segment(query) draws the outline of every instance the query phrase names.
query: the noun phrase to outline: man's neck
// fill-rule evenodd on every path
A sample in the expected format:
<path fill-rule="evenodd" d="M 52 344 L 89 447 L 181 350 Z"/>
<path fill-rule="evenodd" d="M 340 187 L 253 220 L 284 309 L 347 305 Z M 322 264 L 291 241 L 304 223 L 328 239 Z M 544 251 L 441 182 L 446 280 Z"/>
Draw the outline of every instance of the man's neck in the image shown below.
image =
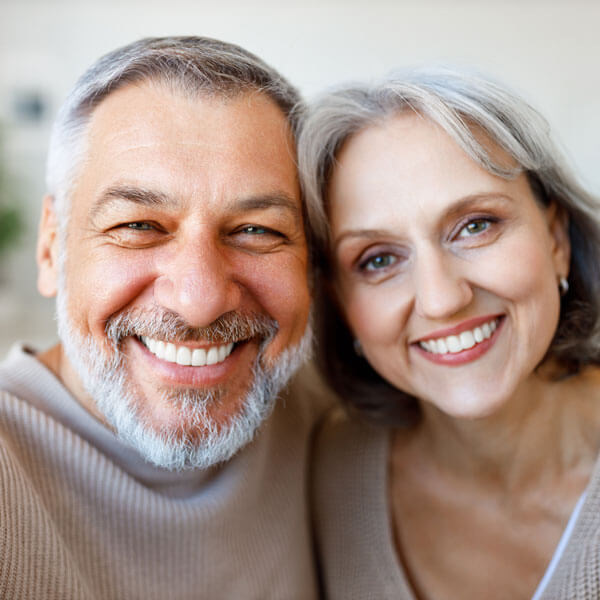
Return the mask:
<path fill-rule="evenodd" d="M 62 345 L 59 343 L 44 352 L 37 354 L 37 359 L 53 373 L 61 382 L 82 407 L 103 425 L 108 426 L 103 416 L 98 410 L 95 404 L 85 389 L 80 379 L 64 352 Z"/>

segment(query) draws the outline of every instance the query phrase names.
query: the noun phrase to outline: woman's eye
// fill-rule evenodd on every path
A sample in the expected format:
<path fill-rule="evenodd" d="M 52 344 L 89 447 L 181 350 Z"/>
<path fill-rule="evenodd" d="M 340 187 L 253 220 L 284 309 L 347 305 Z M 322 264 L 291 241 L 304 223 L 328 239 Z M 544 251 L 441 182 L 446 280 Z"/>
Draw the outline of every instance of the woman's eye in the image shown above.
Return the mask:
<path fill-rule="evenodd" d="M 469 222 L 459 231 L 458 237 L 467 237 L 479 234 L 487 230 L 491 224 L 489 220 L 485 219 L 478 219 Z"/>
<path fill-rule="evenodd" d="M 361 269 L 368 271 L 374 271 L 382 269 L 390 266 L 396 262 L 397 258 L 390 254 L 380 254 L 369 258 L 361 264 Z"/>

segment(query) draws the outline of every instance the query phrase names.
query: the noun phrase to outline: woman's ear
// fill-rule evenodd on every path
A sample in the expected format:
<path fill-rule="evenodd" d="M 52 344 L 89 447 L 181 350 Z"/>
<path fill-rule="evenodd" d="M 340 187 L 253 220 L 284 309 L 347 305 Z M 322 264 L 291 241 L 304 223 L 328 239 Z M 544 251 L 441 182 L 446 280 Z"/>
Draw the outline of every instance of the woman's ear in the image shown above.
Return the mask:
<path fill-rule="evenodd" d="M 546 217 L 552 241 L 552 255 L 556 273 L 557 279 L 562 277 L 567 278 L 569 273 L 569 269 L 571 252 L 571 246 L 569 232 L 569 216 L 566 210 L 553 201 L 546 210 Z"/>
<path fill-rule="evenodd" d="M 38 291 L 45 297 L 55 297 L 57 292 L 58 272 L 58 221 L 52 196 L 46 195 L 43 199 L 41 216 L 39 224 L 36 257 L 38 268 L 38 278 L 37 283 Z"/>

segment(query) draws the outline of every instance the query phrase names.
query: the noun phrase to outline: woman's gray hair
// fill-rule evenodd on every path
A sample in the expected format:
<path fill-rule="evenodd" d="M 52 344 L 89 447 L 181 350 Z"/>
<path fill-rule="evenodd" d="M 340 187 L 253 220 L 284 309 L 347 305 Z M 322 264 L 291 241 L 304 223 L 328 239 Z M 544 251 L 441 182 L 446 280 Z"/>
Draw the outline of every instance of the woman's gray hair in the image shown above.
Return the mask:
<path fill-rule="evenodd" d="M 247 92 L 256 91 L 265 93 L 279 106 L 287 118 L 294 136 L 297 132 L 300 112 L 299 93 L 282 76 L 255 55 L 236 45 L 209 38 L 189 36 L 143 39 L 106 54 L 88 69 L 77 82 L 59 111 L 51 135 L 46 176 L 47 191 L 53 197 L 62 228 L 65 228 L 68 215 L 68 201 L 71 188 L 85 155 L 87 127 L 95 107 L 109 94 L 127 84 L 146 81 L 159 81 L 180 92 L 194 96 L 200 94 L 225 97 L 231 97 Z"/>
<path fill-rule="evenodd" d="M 478 164 L 492 174 L 511 179 L 524 171 L 538 201 L 544 205 L 554 202 L 569 217 L 569 232 L 572 251 L 568 294 L 562 298 L 559 326 L 547 356 L 554 356 L 567 373 L 577 372 L 585 364 L 600 364 L 600 203 L 581 187 L 567 168 L 551 137 L 549 125 L 541 115 L 522 99 L 501 85 L 479 75 L 445 68 L 435 67 L 398 72 L 380 82 L 370 85 L 351 85 L 338 88 L 317 99 L 310 108 L 299 137 L 298 157 L 308 216 L 323 280 L 331 280 L 328 218 L 328 189 L 337 156 L 345 143 L 356 133 L 404 111 L 411 111 L 438 125 Z M 320 354 L 325 374 L 336 390 L 353 405 L 377 418 L 404 420 L 415 415 L 415 400 L 407 396 L 402 408 L 398 402 L 398 392 L 381 379 L 366 363 L 353 352 L 351 334 L 329 296 L 323 292 Z M 502 164 L 492 158 L 490 142 L 500 147 L 515 162 Z"/>

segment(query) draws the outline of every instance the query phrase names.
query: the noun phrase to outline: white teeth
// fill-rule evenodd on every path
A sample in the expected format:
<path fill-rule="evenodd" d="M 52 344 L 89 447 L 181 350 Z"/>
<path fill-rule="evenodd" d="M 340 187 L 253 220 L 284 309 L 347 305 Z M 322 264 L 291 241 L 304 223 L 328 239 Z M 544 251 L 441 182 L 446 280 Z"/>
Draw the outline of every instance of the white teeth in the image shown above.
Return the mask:
<path fill-rule="evenodd" d="M 215 364 L 219 361 L 218 350 L 216 347 L 211 347 L 207 353 L 207 365 L 210 365 Z"/>
<path fill-rule="evenodd" d="M 457 353 L 471 348 L 489 338 L 497 328 L 498 320 L 495 319 L 483 325 L 472 330 L 464 331 L 457 335 L 446 336 L 445 338 L 431 339 L 419 342 L 419 345 L 425 350 L 434 354 Z"/>
<path fill-rule="evenodd" d="M 206 365 L 206 349 L 194 349 L 192 356 L 192 366 L 202 366 Z"/>
<path fill-rule="evenodd" d="M 191 361 L 192 355 L 190 349 L 184 346 L 180 346 L 177 350 L 176 356 L 176 360 L 177 364 L 187 366 L 191 365 Z"/>
<path fill-rule="evenodd" d="M 459 337 L 461 345 L 465 349 L 472 348 L 475 344 L 474 334 L 470 331 L 466 331 L 461 333 Z"/>
<path fill-rule="evenodd" d="M 164 360 L 168 362 L 176 362 L 177 355 L 177 351 L 175 345 L 171 343 L 167 343 L 165 349 Z"/>
<path fill-rule="evenodd" d="M 185 366 L 201 366 L 217 364 L 225 360 L 232 352 L 234 344 L 232 343 L 215 346 L 208 349 L 202 348 L 191 349 L 186 346 L 178 346 L 172 343 L 167 343 L 161 340 L 156 340 L 142 335 L 140 339 L 148 349 L 151 352 L 159 359 Z"/>
<path fill-rule="evenodd" d="M 462 350 L 462 345 L 461 347 L 460 339 L 456 336 L 448 336 L 446 339 L 448 349 L 450 353 L 454 353 L 458 352 Z"/>

